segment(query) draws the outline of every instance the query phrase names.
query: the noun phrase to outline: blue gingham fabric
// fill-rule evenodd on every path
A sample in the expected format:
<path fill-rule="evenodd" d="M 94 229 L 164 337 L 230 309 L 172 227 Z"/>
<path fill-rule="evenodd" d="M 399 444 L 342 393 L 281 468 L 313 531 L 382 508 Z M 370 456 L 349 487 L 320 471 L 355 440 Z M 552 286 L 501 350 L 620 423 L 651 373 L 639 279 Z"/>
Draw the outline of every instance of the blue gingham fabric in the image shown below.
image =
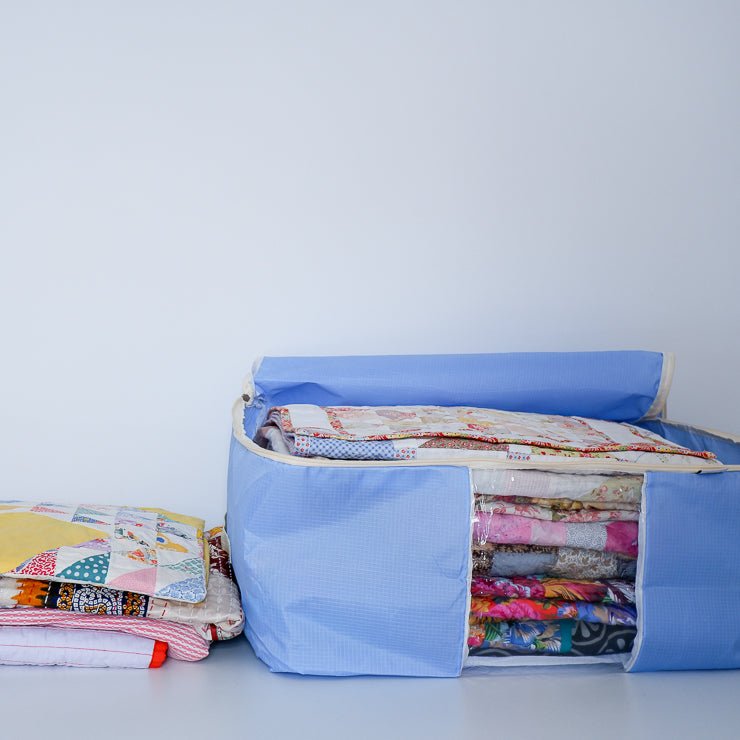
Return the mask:
<path fill-rule="evenodd" d="M 643 497 L 644 525 L 640 543 L 643 575 L 640 600 L 638 604 L 639 634 L 630 670 L 641 671 L 725 668 L 740 668 L 740 471 L 708 474 L 648 473 Z"/>
<path fill-rule="evenodd" d="M 233 439 L 230 459 L 227 527 L 232 547 L 232 562 L 242 593 L 247 623 L 245 631 L 256 653 L 272 670 L 323 675 L 370 674 L 432 676 L 457 676 L 462 668 L 466 627 L 470 549 L 471 496 L 467 469 L 454 467 L 368 468 L 301 467 L 260 458 Z"/>

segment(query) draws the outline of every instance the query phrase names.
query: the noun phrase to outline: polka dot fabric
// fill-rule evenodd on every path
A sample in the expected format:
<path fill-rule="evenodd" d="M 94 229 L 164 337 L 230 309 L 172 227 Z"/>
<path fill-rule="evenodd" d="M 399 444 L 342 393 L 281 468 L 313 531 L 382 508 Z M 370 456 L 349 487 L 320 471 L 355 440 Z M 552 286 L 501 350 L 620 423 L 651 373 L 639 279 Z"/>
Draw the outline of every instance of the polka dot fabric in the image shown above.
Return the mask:
<path fill-rule="evenodd" d="M 76 562 L 57 575 L 62 579 L 100 585 L 106 582 L 109 563 L 109 555 L 97 555 L 85 558 Z"/>

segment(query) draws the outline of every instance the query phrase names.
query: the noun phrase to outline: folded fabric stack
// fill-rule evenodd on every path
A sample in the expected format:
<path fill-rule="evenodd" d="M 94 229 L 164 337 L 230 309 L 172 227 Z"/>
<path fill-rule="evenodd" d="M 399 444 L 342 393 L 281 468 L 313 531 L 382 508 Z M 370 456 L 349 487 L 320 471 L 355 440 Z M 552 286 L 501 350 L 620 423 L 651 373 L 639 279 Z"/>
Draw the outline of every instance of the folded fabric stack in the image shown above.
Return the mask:
<path fill-rule="evenodd" d="M 238 592 L 231 567 L 228 540 L 223 527 L 204 532 L 203 521 L 161 510 L 103 505 L 79 505 L 0 501 L 0 664 L 103 666 L 151 668 L 161 666 L 167 657 L 194 662 L 208 656 L 211 641 L 231 639 L 241 633 L 244 620 Z"/>
<path fill-rule="evenodd" d="M 504 656 L 527 654 L 554 654 L 572 656 L 591 656 L 631 651 L 636 629 L 635 587 L 634 583 L 642 476 L 601 476 L 557 474 L 535 471 L 474 471 L 475 507 L 469 645 L 471 655 Z"/>
<path fill-rule="evenodd" d="M 596 656 L 630 651 L 636 632 L 635 581 L 642 475 L 596 475 L 556 473 L 545 470 L 509 470 L 499 466 L 471 468 L 475 507 L 469 643 L 470 654 L 490 656 L 535 655 Z M 542 466 L 588 458 L 604 463 L 638 463 L 657 470 L 666 465 L 704 469 L 719 464 L 711 452 L 690 450 L 635 425 L 590 419 L 462 407 L 415 406 L 381 407 L 325 407 L 298 404 L 271 409 L 254 439 L 259 445 L 286 455 L 349 460 L 477 460 L 529 462 Z"/>

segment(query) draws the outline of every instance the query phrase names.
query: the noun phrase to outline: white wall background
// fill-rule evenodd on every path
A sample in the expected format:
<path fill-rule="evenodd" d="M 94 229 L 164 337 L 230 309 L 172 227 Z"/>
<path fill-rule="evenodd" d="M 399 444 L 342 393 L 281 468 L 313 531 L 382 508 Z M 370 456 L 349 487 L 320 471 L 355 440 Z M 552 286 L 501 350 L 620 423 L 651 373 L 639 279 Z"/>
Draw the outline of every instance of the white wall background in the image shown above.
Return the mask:
<path fill-rule="evenodd" d="M 674 350 L 678 364 L 670 408 L 672 417 L 740 433 L 740 2 L 265 2 L 153 2 L 3 3 L 0 7 L 0 382 L 0 496 L 167 505 L 216 520 L 223 516 L 231 403 L 254 356 L 261 354 L 395 353 L 638 348 Z"/>

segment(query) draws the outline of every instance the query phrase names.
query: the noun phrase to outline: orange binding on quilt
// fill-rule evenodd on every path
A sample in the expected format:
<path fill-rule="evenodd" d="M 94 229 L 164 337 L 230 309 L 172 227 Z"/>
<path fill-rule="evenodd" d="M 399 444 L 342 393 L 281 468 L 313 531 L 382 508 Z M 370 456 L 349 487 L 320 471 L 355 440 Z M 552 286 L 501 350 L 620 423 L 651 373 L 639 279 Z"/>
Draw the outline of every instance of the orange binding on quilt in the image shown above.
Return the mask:
<path fill-rule="evenodd" d="M 159 640 L 155 640 L 151 660 L 148 668 L 160 668 L 165 661 L 167 656 L 168 647 L 167 643 Z"/>

